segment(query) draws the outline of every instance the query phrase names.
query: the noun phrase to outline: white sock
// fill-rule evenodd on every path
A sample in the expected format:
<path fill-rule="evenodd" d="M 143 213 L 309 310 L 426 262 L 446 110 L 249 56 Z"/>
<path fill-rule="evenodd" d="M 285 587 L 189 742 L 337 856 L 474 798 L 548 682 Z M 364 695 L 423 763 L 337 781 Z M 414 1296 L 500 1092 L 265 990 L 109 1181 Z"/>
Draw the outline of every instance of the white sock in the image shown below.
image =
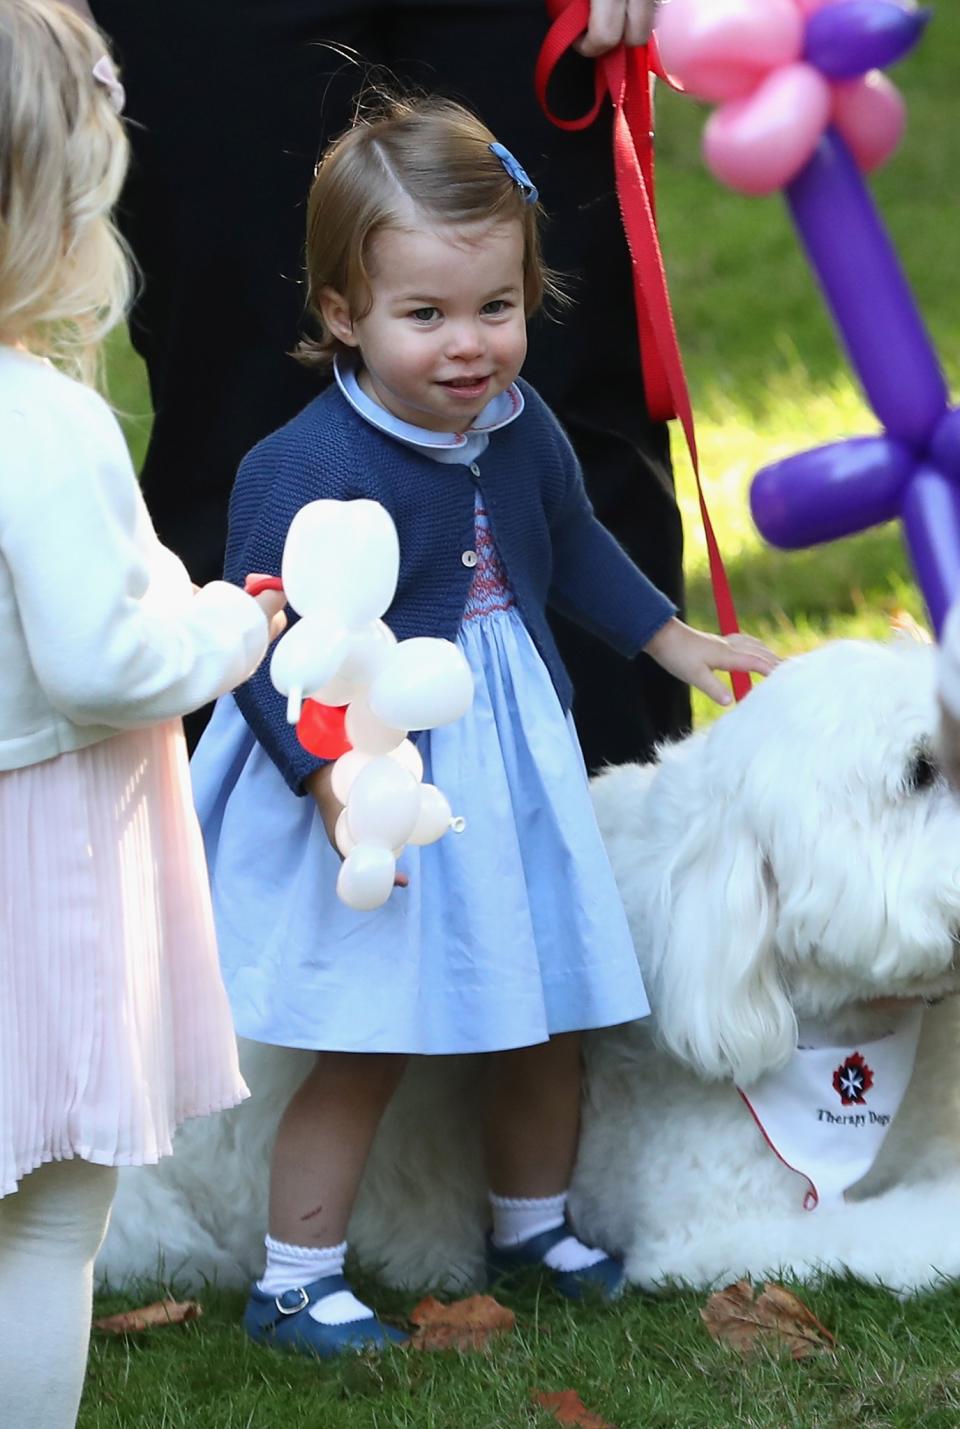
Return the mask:
<path fill-rule="evenodd" d="M 491 1192 L 489 1197 L 493 1218 L 493 1244 L 501 1248 L 513 1248 L 534 1236 L 561 1226 L 564 1222 L 567 1197 L 566 1193 L 544 1198 L 511 1198 L 498 1196 Z"/>
<path fill-rule="evenodd" d="M 347 1241 L 331 1247 L 304 1247 L 278 1241 L 266 1235 L 267 1260 L 264 1274 L 256 1286 L 265 1295 L 278 1296 L 290 1289 L 295 1289 L 322 1278 L 342 1273 L 347 1250 Z M 322 1324 L 340 1324 L 373 1317 L 374 1312 L 347 1289 L 320 1298 L 309 1308 L 310 1317 Z"/>
<path fill-rule="evenodd" d="M 488 1193 L 493 1215 L 493 1245 L 502 1248 L 514 1248 L 535 1236 L 564 1224 L 567 1196 L 565 1192 L 556 1196 L 541 1198 L 507 1198 Z M 544 1263 L 550 1268 L 561 1272 L 582 1270 L 606 1258 L 604 1251 L 586 1246 L 572 1234 L 560 1241 L 545 1254 Z"/>

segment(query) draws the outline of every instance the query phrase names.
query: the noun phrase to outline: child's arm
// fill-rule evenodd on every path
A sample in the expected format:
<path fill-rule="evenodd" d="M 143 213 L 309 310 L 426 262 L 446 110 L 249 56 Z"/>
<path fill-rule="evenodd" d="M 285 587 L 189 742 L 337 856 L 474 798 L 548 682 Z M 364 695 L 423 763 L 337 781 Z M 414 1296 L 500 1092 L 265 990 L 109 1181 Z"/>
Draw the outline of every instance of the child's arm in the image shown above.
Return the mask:
<path fill-rule="evenodd" d="M 336 842 L 335 832 L 338 819 L 343 807 L 333 793 L 331 785 L 333 766 L 332 762 L 324 765 L 306 778 L 303 782 L 304 791 L 314 799 L 321 816 L 329 842 L 339 857 L 342 857 Z M 394 883 L 396 887 L 406 887 L 410 883 L 407 874 L 398 871 L 395 876 Z"/>
<path fill-rule="evenodd" d="M 26 403 L 24 410 L 3 415 L 3 494 L 0 540 L 33 670 L 50 703 L 76 724 L 123 729 L 159 722 L 195 709 L 246 678 L 262 658 L 268 642 L 269 608 L 220 581 L 195 594 L 183 565 L 158 542 L 137 487 L 121 433 L 111 413 L 93 393 L 78 394 L 65 422 Z"/>
<path fill-rule="evenodd" d="M 585 490 L 577 459 L 558 424 L 555 430 L 566 475 L 566 492 L 552 523 L 554 569 L 549 603 L 629 658 L 646 652 L 669 672 L 726 705 L 731 698 L 711 672 L 716 669 L 749 671 L 766 675 L 779 661 L 758 639 L 744 635 L 722 637 L 695 630 L 678 619 L 675 606 L 644 575 L 594 513 Z"/>
<path fill-rule="evenodd" d="M 250 572 L 280 574 L 286 537 L 295 514 L 307 503 L 320 499 L 344 500 L 374 494 L 368 489 L 361 490 L 348 471 L 332 472 L 306 459 L 302 444 L 290 443 L 282 430 L 255 447 L 242 461 L 231 497 L 225 565 L 225 579 L 241 586 Z M 328 763 L 307 751 L 300 743 L 294 726 L 287 721 L 287 700 L 274 687 L 266 660 L 254 675 L 234 692 L 234 698 L 248 725 L 293 792 L 301 796 L 309 792 L 307 780 Z M 299 617 L 289 611 L 291 627 Z"/>
<path fill-rule="evenodd" d="M 269 439 L 254 450 L 242 461 L 231 498 L 224 573 L 227 580 L 241 586 L 252 571 L 279 575 L 287 533 L 296 511 L 308 501 L 328 493 L 305 489 L 301 476 L 288 472 L 283 452 Z M 306 780 L 326 763 L 303 748 L 293 726 L 287 720 L 286 701 L 271 682 L 268 658 L 233 694 L 244 719 L 293 792 L 301 796 L 306 790 Z M 289 625 L 296 624 L 298 617 L 288 609 Z"/>
<path fill-rule="evenodd" d="M 332 847 L 337 850 L 335 831 L 338 818 L 343 807 L 333 794 L 331 784 L 333 765 L 332 761 L 320 767 L 303 781 L 303 788 L 314 800 L 320 813 L 328 839 Z"/>
<path fill-rule="evenodd" d="M 563 494 L 550 516 L 552 551 L 552 577 L 548 595 L 548 604 L 629 659 L 640 653 L 662 627 L 677 615 L 676 606 L 642 573 L 607 528 L 598 521 L 585 491 L 576 456 L 558 425 L 554 428 L 565 470 Z"/>

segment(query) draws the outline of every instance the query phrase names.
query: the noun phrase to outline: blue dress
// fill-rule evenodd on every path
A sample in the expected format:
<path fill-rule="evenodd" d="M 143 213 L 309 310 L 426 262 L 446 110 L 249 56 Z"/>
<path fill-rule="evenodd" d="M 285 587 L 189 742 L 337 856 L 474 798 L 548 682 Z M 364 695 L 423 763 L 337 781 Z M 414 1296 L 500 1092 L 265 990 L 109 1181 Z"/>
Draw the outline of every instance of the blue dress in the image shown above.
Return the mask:
<path fill-rule="evenodd" d="M 194 794 L 207 849 L 222 969 L 239 1034 L 268 1043 L 320 1050 L 430 1054 L 486 1052 L 541 1043 L 552 1034 L 619 1023 L 647 1015 L 648 1005 L 625 915 L 593 814 L 585 769 L 573 726 L 516 609 L 478 496 L 475 537 L 478 562 L 457 641 L 475 676 L 475 698 L 464 718 L 419 737 L 425 779 L 442 790 L 467 827 L 425 848 L 409 846 L 398 860 L 410 886 L 395 889 L 384 907 L 364 914 L 344 906 L 334 892 L 339 866 L 313 799 L 294 795 L 248 727 L 231 695 L 221 698 L 193 759 Z M 464 467 L 451 464 L 449 480 L 469 480 Z"/>

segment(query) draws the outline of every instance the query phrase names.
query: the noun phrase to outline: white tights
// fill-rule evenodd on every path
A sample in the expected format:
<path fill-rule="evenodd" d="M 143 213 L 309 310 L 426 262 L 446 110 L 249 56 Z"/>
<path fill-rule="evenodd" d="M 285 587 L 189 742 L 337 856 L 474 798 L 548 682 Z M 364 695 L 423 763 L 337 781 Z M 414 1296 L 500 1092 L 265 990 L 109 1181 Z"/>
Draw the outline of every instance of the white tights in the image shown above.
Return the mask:
<path fill-rule="evenodd" d="M 93 1263 L 106 1231 L 117 1178 L 116 1170 L 76 1159 L 46 1164 L 22 1180 L 18 1190 L 0 1200 L 0 1422 L 9 1429 L 74 1429 L 82 1389 L 90 1333 Z"/>

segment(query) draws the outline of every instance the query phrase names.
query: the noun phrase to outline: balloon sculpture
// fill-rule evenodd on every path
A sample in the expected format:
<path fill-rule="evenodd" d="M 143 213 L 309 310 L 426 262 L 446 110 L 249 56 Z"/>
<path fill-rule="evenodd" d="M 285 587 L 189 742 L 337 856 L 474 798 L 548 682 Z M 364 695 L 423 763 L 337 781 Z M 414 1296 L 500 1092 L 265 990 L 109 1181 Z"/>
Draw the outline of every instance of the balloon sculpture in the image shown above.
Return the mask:
<path fill-rule="evenodd" d="M 428 845 L 451 829 L 462 831 L 465 820 L 453 817 L 447 799 L 435 785 L 422 783 L 423 760 L 407 732 L 435 728 L 460 718 L 471 705 L 474 681 L 464 656 L 452 641 L 418 637 L 399 642 L 380 618 L 393 600 L 399 569 L 399 546 L 394 522 L 381 504 L 368 500 L 319 500 L 302 507 L 291 522 L 283 553 L 280 586 L 300 619 L 281 637 L 271 658 L 270 673 L 274 686 L 287 697 L 287 715 L 304 747 L 317 756 L 336 760 L 331 777 L 333 793 L 344 807 L 336 825 L 336 843 L 344 859 L 337 881 L 338 897 L 354 909 L 369 910 L 383 905 L 395 884 L 396 858 L 406 844 Z"/>
<path fill-rule="evenodd" d="M 661 10 L 656 36 L 663 66 L 678 86 L 719 105 L 704 129 L 704 157 L 720 181 L 748 194 L 766 194 L 783 187 L 793 218 L 855 369 L 886 432 L 839 442 L 791 457 L 760 470 L 752 485 L 751 504 L 756 527 L 772 544 L 791 549 L 841 537 L 899 516 L 936 631 L 960 589 L 960 409 L 949 410 L 946 381 L 893 249 L 860 173 L 884 162 L 898 142 L 904 125 L 904 103 L 880 69 L 907 54 L 923 33 L 929 15 L 897 0 L 668 0 Z"/>

